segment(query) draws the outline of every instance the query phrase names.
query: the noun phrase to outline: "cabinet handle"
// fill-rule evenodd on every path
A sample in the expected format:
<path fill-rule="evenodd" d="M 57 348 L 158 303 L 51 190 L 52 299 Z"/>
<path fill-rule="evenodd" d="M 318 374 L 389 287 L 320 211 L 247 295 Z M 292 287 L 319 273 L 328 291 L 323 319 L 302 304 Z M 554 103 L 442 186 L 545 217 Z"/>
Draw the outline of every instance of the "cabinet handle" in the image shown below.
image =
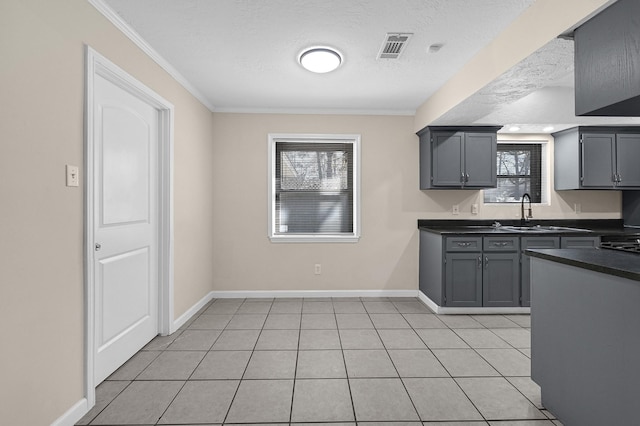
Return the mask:
<path fill-rule="evenodd" d="M 489 258 L 487 257 L 485 257 L 485 268 L 488 268 L 489 260 Z"/>
<path fill-rule="evenodd" d="M 477 259 L 477 265 L 478 269 L 481 269 L 482 267 L 482 260 L 480 255 Z"/>
<path fill-rule="evenodd" d="M 461 183 L 464 183 L 465 181 L 465 174 L 463 173 L 461 173 L 460 180 Z"/>
<path fill-rule="evenodd" d="M 508 244 L 508 242 L 493 242 L 493 245 L 496 247 L 506 247 Z"/>
<path fill-rule="evenodd" d="M 617 176 L 617 182 L 620 183 L 621 183 L 622 179 L 621 180 L 621 176 L 619 173 Z"/>
<path fill-rule="evenodd" d="M 465 174 L 465 182 L 468 182 L 469 180 L 469 174 L 467 174 L 469 173 Z"/>
<path fill-rule="evenodd" d="M 471 242 L 457 242 L 457 246 L 460 247 L 467 247 L 471 246 Z"/>

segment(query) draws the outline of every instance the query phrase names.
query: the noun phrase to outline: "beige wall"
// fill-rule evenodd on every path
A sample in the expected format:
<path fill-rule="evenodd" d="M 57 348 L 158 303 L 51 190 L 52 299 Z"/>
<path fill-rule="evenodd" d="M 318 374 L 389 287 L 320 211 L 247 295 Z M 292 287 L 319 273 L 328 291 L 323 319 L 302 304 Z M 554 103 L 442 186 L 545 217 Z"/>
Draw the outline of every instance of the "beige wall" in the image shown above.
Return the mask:
<path fill-rule="evenodd" d="M 417 289 L 418 219 L 507 219 L 520 214 L 519 206 L 482 206 L 482 191 L 439 190 L 419 191 L 418 140 L 413 133 L 413 118 L 392 116 L 355 116 L 236 114 L 214 113 L 214 137 L 215 143 L 213 191 L 216 195 L 214 241 L 214 289 L 218 291 L 261 290 L 370 290 Z M 359 243 L 329 244 L 271 243 L 267 237 L 267 133 L 354 133 L 362 135 L 362 237 Z M 620 218 L 620 193 L 613 191 L 572 191 L 556 192 L 551 189 L 549 206 L 534 206 L 534 217 L 539 218 Z M 506 138 L 513 140 L 548 140 L 551 161 L 554 155 L 551 136 L 532 135 Z M 453 216 L 450 209 L 453 204 L 460 204 L 461 215 Z M 474 202 L 480 205 L 480 215 L 471 215 L 471 206 Z M 582 203 L 582 212 L 579 216 L 572 212 L 574 203 Z M 322 275 L 314 275 L 313 267 L 317 263 L 322 264 Z"/>
<path fill-rule="evenodd" d="M 175 116 L 175 317 L 179 316 L 212 289 L 212 195 L 210 183 L 213 178 L 211 165 L 212 143 L 211 113 L 138 49 L 84 0 L 2 0 L 0 4 L 0 319 L 4 329 L 0 354 L 0 423 L 15 425 L 49 425 L 83 397 L 84 292 L 83 287 L 83 188 L 65 188 L 65 164 L 83 165 L 84 44 L 90 45 L 174 104 Z"/>
<path fill-rule="evenodd" d="M 217 195 L 214 210 L 214 290 L 317 290 L 416 289 L 417 253 L 416 219 L 427 209 L 428 201 L 417 188 L 418 168 L 415 162 L 418 150 L 417 138 L 412 131 L 413 117 L 301 115 L 237 114 L 214 113 L 214 137 L 215 143 L 213 192 Z M 361 133 L 362 185 L 362 237 L 359 243 L 319 243 L 311 244 L 289 243 L 271 243 L 267 236 L 267 133 Z M 315 263 L 322 263 L 322 275 L 313 275 Z"/>

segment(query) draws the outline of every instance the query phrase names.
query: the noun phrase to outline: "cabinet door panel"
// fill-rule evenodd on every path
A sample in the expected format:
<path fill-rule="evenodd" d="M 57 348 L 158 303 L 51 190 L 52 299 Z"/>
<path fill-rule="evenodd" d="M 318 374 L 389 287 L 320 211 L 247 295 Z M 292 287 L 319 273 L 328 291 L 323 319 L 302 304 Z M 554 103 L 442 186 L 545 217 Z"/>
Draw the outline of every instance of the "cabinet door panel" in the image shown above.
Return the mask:
<path fill-rule="evenodd" d="M 446 263 L 445 276 L 445 302 L 446 306 L 468 307 L 477 307 L 482 306 L 482 268 L 481 253 L 447 253 L 445 256 Z"/>
<path fill-rule="evenodd" d="M 615 134 L 583 134 L 582 138 L 581 169 L 581 183 L 582 187 L 612 187 L 614 184 L 613 175 L 615 169 L 613 151 L 614 153 Z"/>
<path fill-rule="evenodd" d="M 454 187 L 458 187 L 462 186 L 461 173 L 462 175 L 462 166 L 461 162 L 464 137 L 464 132 L 434 132 L 432 136 L 433 137 L 432 150 L 432 158 L 433 186 Z"/>
<path fill-rule="evenodd" d="M 524 250 L 529 248 L 533 249 L 538 248 L 542 249 L 547 248 L 552 249 L 556 249 L 560 247 L 560 237 L 554 236 L 556 237 L 525 237 L 521 238 L 521 246 L 523 251 L 521 267 L 521 306 L 530 306 L 530 263 L 531 261 L 529 256 L 524 254 Z"/>
<path fill-rule="evenodd" d="M 640 134 L 618 134 L 616 137 L 616 150 L 617 170 L 620 180 L 618 186 L 623 187 L 640 187 L 640 167 L 638 163 L 640 159 Z"/>
<path fill-rule="evenodd" d="M 468 133 L 465 135 L 464 154 L 464 162 L 463 169 L 468 176 L 468 180 L 465 184 L 465 187 L 496 187 L 496 159 L 497 155 L 496 134 L 488 133 Z"/>
<path fill-rule="evenodd" d="M 506 307 L 519 306 L 520 293 L 519 278 L 520 274 L 519 265 L 519 253 L 484 253 L 483 287 L 483 306 Z"/>

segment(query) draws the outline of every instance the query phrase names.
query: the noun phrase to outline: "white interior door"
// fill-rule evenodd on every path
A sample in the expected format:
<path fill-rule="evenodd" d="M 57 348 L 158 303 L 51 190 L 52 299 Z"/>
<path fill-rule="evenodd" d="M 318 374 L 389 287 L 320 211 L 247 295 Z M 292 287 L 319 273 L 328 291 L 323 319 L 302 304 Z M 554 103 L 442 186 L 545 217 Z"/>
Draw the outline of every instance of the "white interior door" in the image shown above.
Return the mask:
<path fill-rule="evenodd" d="M 93 139 L 93 191 L 94 195 L 93 216 L 93 240 L 95 244 L 93 254 L 94 318 L 94 384 L 98 384 L 158 334 L 159 252 L 158 244 L 159 238 L 159 168 L 158 164 L 159 136 L 159 110 L 100 76 L 96 74 L 94 82 L 93 112 L 94 116 Z"/>

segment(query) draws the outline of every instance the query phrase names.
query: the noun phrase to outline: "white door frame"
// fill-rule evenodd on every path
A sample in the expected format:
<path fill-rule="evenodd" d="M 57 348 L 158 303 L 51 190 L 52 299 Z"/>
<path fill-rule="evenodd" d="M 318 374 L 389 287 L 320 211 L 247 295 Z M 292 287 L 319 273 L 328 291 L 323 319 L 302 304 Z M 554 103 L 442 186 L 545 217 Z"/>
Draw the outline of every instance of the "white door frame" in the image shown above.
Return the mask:
<path fill-rule="evenodd" d="M 87 45 L 86 47 L 85 114 L 85 130 L 84 232 L 85 330 L 85 396 L 90 409 L 95 403 L 94 363 L 95 359 L 94 349 L 95 339 L 94 333 L 95 321 L 95 291 L 93 259 L 95 242 L 93 233 L 94 227 L 94 158 L 94 76 L 98 75 L 141 100 L 159 110 L 158 148 L 159 164 L 158 172 L 159 230 L 158 277 L 159 281 L 158 296 L 158 326 L 160 334 L 165 335 L 174 332 L 173 309 L 173 131 L 174 109 L 173 105 Z"/>

